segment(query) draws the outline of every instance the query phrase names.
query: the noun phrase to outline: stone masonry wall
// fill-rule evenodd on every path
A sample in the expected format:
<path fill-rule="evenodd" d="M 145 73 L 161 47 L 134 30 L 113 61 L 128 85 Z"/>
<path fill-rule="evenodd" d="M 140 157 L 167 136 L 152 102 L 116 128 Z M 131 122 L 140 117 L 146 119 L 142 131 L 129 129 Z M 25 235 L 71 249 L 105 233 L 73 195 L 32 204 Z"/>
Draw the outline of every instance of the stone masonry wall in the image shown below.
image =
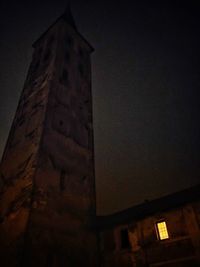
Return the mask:
<path fill-rule="evenodd" d="M 35 49 L 25 84 L 19 102 L 15 117 L 11 129 L 3 156 L 0 168 L 0 246 L 1 266 L 17 266 L 23 257 L 24 241 L 24 237 L 26 232 L 32 204 L 32 199 L 34 188 L 34 178 L 35 172 L 38 162 L 38 156 L 43 129 L 49 91 L 52 78 L 52 65 L 54 64 L 55 54 L 50 57 L 45 51 L 47 46 L 46 42 L 39 46 Z"/>
<path fill-rule="evenodd" d="M 45 46 L 45 53 L 48 60 L 55 58 L 54 64 L 51 67 L 52 74 L 45 117 L 44 127 L 40 143 L 37 166 L 34 178 L 34 190 L 32 200 L 32 206 L 29 218 L 23 261 L 23 266 L 64 266 L 67 264 L 74 267 L 84 264 L 93 267 L 98 266 L 98 249 L 97 234 L 92 228 L 93 219 L 96 214 L 93 145 L 92 110 L 91 85 L 90 49 L 86 43 L 75 30 L 61 19 L 48 32 L 35 46 Z"/>

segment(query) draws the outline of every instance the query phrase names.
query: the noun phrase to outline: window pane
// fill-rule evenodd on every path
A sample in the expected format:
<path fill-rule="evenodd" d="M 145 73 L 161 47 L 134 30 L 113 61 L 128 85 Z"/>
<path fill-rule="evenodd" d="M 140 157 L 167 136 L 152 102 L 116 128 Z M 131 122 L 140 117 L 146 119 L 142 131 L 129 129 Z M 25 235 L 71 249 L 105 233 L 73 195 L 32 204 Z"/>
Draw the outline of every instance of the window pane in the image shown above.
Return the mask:
<path fill-rule="evenodd" d="M 161 240 L 170 238 L 169 237 L 167 229 L 166 222 L 164 221 L 157 223 L 157 228 L 160 241 Z"/>

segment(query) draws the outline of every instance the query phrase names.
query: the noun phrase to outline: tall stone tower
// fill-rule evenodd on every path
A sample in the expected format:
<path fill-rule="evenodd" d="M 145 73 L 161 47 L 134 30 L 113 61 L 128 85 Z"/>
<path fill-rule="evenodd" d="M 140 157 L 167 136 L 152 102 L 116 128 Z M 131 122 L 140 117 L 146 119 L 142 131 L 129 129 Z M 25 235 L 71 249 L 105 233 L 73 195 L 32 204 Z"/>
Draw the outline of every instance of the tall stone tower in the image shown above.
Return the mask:
<path fill-rule="evenodd" d="M 47 267 L 67 266 L 72 267 L 89 266 L 94 267 L 98 266 L 98 240 L 96 232 L 91 227 L 96 214 L 93 142 L 92 111 L 90 54 L 93 50 L 89 43 L 79 34 L 68 6 L 65 12 L 33 45 L 34 49 L 33 57 L 14 120 L 11 129 L 3 156 L 0 171 L 0 267 L 28 266 Z"/>

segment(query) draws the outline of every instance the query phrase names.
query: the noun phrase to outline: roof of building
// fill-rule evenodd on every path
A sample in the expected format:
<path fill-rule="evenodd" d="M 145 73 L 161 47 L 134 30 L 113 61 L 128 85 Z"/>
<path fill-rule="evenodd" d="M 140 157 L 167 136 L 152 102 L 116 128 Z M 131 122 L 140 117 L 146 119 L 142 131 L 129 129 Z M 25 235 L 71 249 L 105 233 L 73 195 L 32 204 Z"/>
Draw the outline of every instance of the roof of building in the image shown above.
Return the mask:
<path fill-rule="evenodd" d="M 94 224 L 95 228 L 102 229 L 111 228 L 117 225 L 126 224 L 134 220 L 136 221 L 138 220 L 154 214 L 158 212 L 163 212 L 177 207 L 196 200 L 200 198 L 200 183 L 198 185 L 166 196 L 150 201 L 146 201 L 139 205 L 134 206 L 125 210 L 109 215 L 101 216 L 97 216 Z"/>
<path fill-rule="evenodd" d="M 65 10 L 64 14 L 62 16 L 66 21 L 69 25 L 71 25 L 77 32 L 77 28 L 72 14 L 71 9 L 70 3 L 68 1 L 68 3 Z"/>
<path fill-rule="evenodd" d="M 33 47 L 35 48 L 37 43 L 43 38 L 46 34 L 58 21 L 62 19 L 75 30 L 75 31 L 84 41 L 89 47 L 92 53 L 94 50 L 94 49 L 88 41 L 81 35 L 77 29 L 73 16 L 71 10 L 70 4 L 68 4 L 66 8 L 64 13 L 59 17 L 57 18 L 55 22 L 51 24 L 43 34 L 33 43 Z"/>

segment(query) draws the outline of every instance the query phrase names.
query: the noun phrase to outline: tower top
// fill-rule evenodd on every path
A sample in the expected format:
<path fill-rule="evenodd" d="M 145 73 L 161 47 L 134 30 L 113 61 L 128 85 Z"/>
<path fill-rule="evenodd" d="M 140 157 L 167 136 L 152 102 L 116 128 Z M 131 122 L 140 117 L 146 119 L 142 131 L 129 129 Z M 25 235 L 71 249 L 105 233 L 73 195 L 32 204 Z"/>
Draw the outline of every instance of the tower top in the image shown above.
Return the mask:
<path fill-rule="evenodd" d="M 89 48 L 92 53 L 94 50 L 94 49 L 86 39 L 81 35 L 77 29 L 74 19 L 72 14 L 71 9 L 70 1 L 67 2 L 66 8 L 63 14 L 53 23 L 48 28 L 33 44 L 34 49 L 36 46 L 43 38 L 52 27 L 61 20 L 66 22 L 66 24 L 67 24 L 82 38 Z"/>
<path fill-rule="evenodd" d="M 72 26 L 76 31 L 77 29 L 71 10 L 71 5 L 69 0 L 66 7 L 64 14 L 60 17 L 63 17 L 68 24 Z"/>

